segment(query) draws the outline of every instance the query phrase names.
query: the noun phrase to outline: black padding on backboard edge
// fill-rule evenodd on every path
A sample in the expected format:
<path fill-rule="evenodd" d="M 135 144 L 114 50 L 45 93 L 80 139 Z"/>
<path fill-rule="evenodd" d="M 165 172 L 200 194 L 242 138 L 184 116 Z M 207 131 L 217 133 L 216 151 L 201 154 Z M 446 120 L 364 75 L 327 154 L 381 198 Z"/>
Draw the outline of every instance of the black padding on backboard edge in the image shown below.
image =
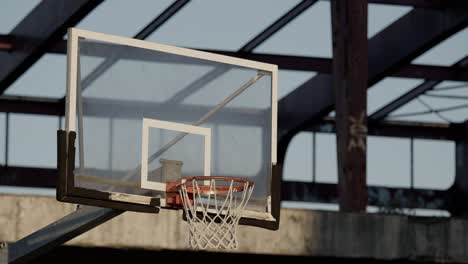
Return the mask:
<path fill-rule="evenodd" d="M 278 164 L 272 166 L 271 201 L 271 209 L 272 215 L 277 221 L 269 221 L 247 218 L 241 218 L 239 224 L 244 225 L 254 226 L 271 230 L 278 230 L 279 228 L 280 215 L 281 197 L 281 180 L 282 166 Z"/>
<path fill-rule="evenodd" d="M 108 199 L 111 193 L 76 187 L 74 185 L 75 153 L 75 145 L 76 133 L 72 131 L 69 132 L 61 130 L 57 130 L 57 159 L 58 179 L 59 181 L 57 185 L 56 197 L 57 201 L 95 206 L 110 208 L 127 211 L 132 211 L 150 213 L 159 213 L 159 200 L 155 199 L 150 205 L 137 204 L 115 201 Z"/>
<path fill-rule="evenodd" d="M 70 153 L 67 153 L 67 143 L 69 140 L 71 144 L 70 149 L 74 148 L 74 144 L 76 136 L 76 132 L 72 132 L 66 133 L 68 132 L 61 130 L 57 130 L 57 158 L 58 180 L 56 198 L 59 201 L 63 201 L 67 194 L 67 174 L 68 176 L 67 167 L 67 162 L 70 161 L 74 163 L 75 155 L 75 151 L 70 151 Z M 75 167 L 71 163 L 69 167 Z"/>

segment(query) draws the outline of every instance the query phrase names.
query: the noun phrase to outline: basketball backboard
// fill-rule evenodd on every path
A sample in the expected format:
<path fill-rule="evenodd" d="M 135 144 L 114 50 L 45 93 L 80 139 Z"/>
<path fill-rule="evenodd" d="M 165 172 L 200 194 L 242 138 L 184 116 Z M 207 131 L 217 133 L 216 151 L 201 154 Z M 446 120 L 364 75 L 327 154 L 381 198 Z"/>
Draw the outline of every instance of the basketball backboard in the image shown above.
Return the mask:
<path fill-rule="evenodd" d="M 275 172 L 276 161 L 277 101 L 277 66 L 238 58 L 72 28 L 68 33 L 67 65 L 66 126 L 64 132 L 59 132 L 59 163 L 60 181 L 56 197 L 61 201 L 137 211 L 157 212 L 161 209 L 181 209 L 180 205 L 174 204 L 168 193 L 168 186 L 184 177 L 197 176 L 223 176 L 247 178 L 255 183 L 251 197 L 242 216 L 241 223 L 276 229 L 279 218 L 279 195 L 274 184 L 279 182 Z"/>

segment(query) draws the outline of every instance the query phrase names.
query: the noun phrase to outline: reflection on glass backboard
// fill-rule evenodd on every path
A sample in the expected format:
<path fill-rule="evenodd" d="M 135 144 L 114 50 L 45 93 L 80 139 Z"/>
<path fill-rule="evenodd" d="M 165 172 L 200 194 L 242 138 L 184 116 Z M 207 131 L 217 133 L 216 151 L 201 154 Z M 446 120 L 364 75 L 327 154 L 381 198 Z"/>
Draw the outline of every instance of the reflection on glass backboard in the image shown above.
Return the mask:
<path fill-rule="evenodd" d="M 272 192 L 276 164 L 277 66 L 263 63 L 132 39 L 71 28 L 69 32 L 68 52 L 66 128 L 67 138 L 63 140 L 63 147 L 59 159 L 62 165 L 58 196 L 59 200 L 144 212 L 146 207 L 182 209 L 178 191 L 174 197 L 173 187 L 199 176 L 213 178 L 196 178 L 199 193 L 208 193 L 209 187 L 220 195 L 204 204 L 217 203 L 225 200 L 228 194 L 221 191 L 231 188 L 234 194 L 245 189 L 235 185 L 240 184 L 251 192 L 241 216 L 241 223 L 267 227 L 278 220 L 272 210 L 272 202 L 279 205 L 278 194 Z M 230 182 L 221 183 L 229 178 L 243 180 Z M 192 189 L 191 204 L 196 200 Z M 71 139 L 76 134 L 76 145 Z M 218 182 L 214 188 L 212 182 Z"/>

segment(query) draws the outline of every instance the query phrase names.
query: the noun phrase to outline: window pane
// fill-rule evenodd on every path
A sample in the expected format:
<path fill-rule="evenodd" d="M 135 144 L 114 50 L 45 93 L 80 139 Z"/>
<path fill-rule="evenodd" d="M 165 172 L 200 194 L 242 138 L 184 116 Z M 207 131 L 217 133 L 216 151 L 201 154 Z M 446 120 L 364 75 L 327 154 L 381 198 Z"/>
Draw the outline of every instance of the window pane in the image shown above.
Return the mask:
<path fill-rule="evenodd" d="M 284 163 L 283 174 L 283 180 L 295 181 L 312 182 L 313 172 L 313 134 L 311 133 L 301 132 L 294 137 L 291 141 L 288 147 Z"/>
<path fill-rule="evenodd" d="M 317 182 L 332 183 L 338 183 L 337 168 L 336 141 L 335 134 L 330 134 L 316 133 L 316 167 L 317 176 L 316 178 Z"/>
<path fill-rule="evenodd" d="M 448 141 L 420 140 L 414 140 L 414 173 L 415 179 L 414 183 L 416 188 L 440 189 L 443 190 L 447 189 L 452 186 L 455 176 L 455 143 Z"/>
<path fill-rule="evenodd" d="M 452 81 L 444 81 L 439 84 L 432 90 L 426 93 L 428 93 L 438 95 L 446 95 L 455 96 L 468 97 L 468 82 Z"/>
<path fill-rule="evenodd" d="M 37 167 L 48 167 L 52 168 L 56 167 L 56 136 L 58 125 L 57 117 L 20 114 L 10 114 L 9 135 L 9 165 L 14 166 Z"/>
<path fill-rule="evenodd" d="M 316 72 L 297 71 L 285 70 L 279 70 L 278 85 L 278 99 L 280 99 L 288 94 L 294 90 L 299 86 L 316 75 Z"/>
<path fill-rule="evenodd" d="M 66 74 L 66 56 L 64 55 L 46 54 L 31 67 L 28 71 L 21 75 L 19 79 L 14 82 L 4 93 L 10 95 L 31 96 L 50 97 L 60 98 L 65 96 Z"/>
<path fill-rule="evenodd" d="M 284 54 L 301 56 L 332 57 L 331 27 L 330 4 L 328 1 L 318 1 L 316 3 L 298 17 L 292 21 L 257 48 L 255 52 L 265 53 Z"/>
<path fill-rule="evenodd" d="M 32 196 L 44 196 L 55 197 L 56 193 L 56 189 L 54 188 L 42 188 L 28 187 L 8 186 L 1 186 L 0 184 L 0 194 L 24 195 Z"/>
<path fill-rule="evenodd" d="M 410 187 L 410 141 L 407 139 L 380 137 L 369 136 L 367 144 L 367 184 L 377 186 L 400 187 Z"/>
<path fill-rule="evenodd" d="M 414 88 L 423 82 L 423 80 L 409 79 L 388 77 L 369 88 L 368 93 L 368 103 L 367 110 L 369 115 L 371 114 L 400 96 Z"/>
<path fill-rule="evenodd" d="M 438 110 L 443 110 L 438 114 L 448 122 L 464 122 L 468 116 L 467 97 L 468 87 L 468 83 L 456 82 L 444 82 L 436 87 L 440 87 L 428 92 L 427 92 L 419 97 L 421 101 L 422 100 L 433 109 Z M 455 89 L 449 89 L 452 87 L 460 87 Z M 454 107 L 454 109 L 449 109 Z"/>
<path fill-rule="evenodd" d="M 450 217 L 450 213 L 449 212 L 444 210 L 426 209 L 404 208 L 393 208 L 389 210 L 389 208 L 380 207 L 372 206 L 367 206 L 367 212 L 370 213 L 384 213 L 388 214 L 390 211 L 392 214 L 396 214 L 412 216 L 433 217 Z"/>
<path fill-rule="evenodd" d="M 391 113 L 387 118 L 389 120 L 407 121 L 426 122 L 446 122 L 440 117 L 436 113 L 421 114 L 413 114 L 420 112 L 428 111 L 428 108 L 419 101 L 413 100 Z"/>
<path fill-rule="evenodd" d="M 330 203 L 320 203 L 304 202 L 286 201 L 282 201 L 281 203 L 281 207 L 284 208 L 303 209 L 310 210 L 331 211 L 339 211 L 339 206 L 338 204 Z"/>

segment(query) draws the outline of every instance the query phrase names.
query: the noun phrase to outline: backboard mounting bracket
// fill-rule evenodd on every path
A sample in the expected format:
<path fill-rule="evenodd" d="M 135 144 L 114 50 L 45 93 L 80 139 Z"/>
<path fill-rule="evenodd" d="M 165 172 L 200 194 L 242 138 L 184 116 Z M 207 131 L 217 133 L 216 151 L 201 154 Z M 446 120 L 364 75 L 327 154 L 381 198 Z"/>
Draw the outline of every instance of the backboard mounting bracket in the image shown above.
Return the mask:
<path fill-rule="evenodd" d="M 57 130 L 57 147 L 58 154 L 57 165 L 59 178 L 56 195 L 57 201 L 103 207 L 107 207 L 115 209 L 151 213 L 159 213 L 160 199 L 157 197 L 153 197 L 134 195 L 124 195 L 117 193 L 92 190 L 75 186 L 73 180 L 74 178 L 73 171 L 75 167 L 75 145 L 76 133 L 72 131 L 69 132 L 61 130 Z M 88 198 L 93 196 L 93 199 Z"/>

